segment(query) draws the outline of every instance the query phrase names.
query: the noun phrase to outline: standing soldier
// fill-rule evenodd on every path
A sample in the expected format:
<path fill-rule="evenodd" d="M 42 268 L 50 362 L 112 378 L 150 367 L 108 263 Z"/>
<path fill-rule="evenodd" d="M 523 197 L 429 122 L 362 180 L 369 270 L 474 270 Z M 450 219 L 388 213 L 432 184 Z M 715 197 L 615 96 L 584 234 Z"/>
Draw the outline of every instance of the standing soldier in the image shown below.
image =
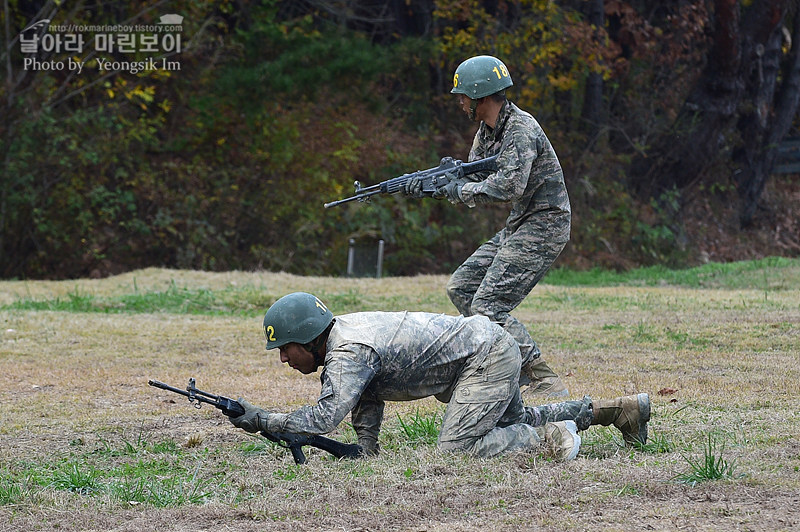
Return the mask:
<path fill-rule="evenodd" d="M 571 209 L 560 163 L 550 142 L 535 118 L 506 99 L 505 89 L 512 86 L 512 80 L 504 63 L 492 56 L 478 56 L 465 60 L 455 71 L 452 93 L 458 95 L 461 107 L 470 119 L 480 123 L 469 156 L 471 161 L 499 154 L 496 172 L 472 175 L 452 181 L 438 190 L 434 197 L 446 197 L 452 202 L 474 207 L 478 204 L 499 202 L 512 205 L 505 226 L 491 239 L 479 247 L 452 275 L 447 285 L 448 296 L 463 316 L 483 315 L 503 326 L 519 343 L 522 355 L 521 384 L 531 383 L 525 393 L 557 397 L 569 395 L 565 385 L 543 360 L 539 348 L 522 323 L 510 314 L 524 299 L 543 277 L 564 248 L 570 237 Z M 415 196 L 417 184 L 409 183 L 404 192 Z"/>
<path fill-rule="evenodd" d="M 651 407 L 647 393 L 598 403 L 585 396 L 584 401 L 571 401 L 538 407 L 524 407 L 518 383 L 521 361 L 518 343 L 499 326 L 483 316 L 464 317 L 420 312 L 363 312 L 334 316 L 317 297 L 299 291 L 282 297 L 266 312 L 263 323 L 267 349 L 279 348 L 280 360 L 303 374 L 315 373 L 322 366 L 320 395 L 315 406 L 307 405 L 289 414 L 268 412 L 240 399 L 246 413 L 230 420 L 235 426 L 250 432 L 264 431 L 322 435 L 335 429 L 349 413 L 364 454 L 377 455 L 379 434 L 386 401 L 407 401 L 433 396 L 447 404 L 438 440 L 439 449 L 489 457 L 513 450 L 537 449 L 543 444 L 547 453 L 557 460 L 571 460 L 578 454 L 581 439 L 577 432 L 592 424 L 615 425 L 628 443 L 646 442 Z"/>

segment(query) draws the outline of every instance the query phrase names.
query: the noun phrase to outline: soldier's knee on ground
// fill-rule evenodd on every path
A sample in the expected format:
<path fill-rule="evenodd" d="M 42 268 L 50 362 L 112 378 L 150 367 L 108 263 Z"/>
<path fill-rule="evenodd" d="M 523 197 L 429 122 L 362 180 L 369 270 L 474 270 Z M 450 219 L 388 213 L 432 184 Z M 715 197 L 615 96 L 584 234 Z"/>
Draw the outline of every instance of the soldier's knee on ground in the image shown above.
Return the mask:
<path fill-rule="evenodd" d="M 437 447 L 440 451 L 447 452 L 470 453 L 475 444 L 476 440 L 477 439 L 472 438 L 468 439 L 441 441 L 437 441 Z"/>

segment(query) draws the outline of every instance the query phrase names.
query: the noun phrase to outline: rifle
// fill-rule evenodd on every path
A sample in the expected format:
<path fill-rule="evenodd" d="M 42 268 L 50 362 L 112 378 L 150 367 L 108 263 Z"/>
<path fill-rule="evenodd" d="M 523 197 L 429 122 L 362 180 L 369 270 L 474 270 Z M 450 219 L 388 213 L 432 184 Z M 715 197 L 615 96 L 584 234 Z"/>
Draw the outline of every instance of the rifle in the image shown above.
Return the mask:
<path fill-rule="evenodd" d="M 306 445 L 318 448 L 327 452 L 338 458 L 344 458 L 353 459 L 361 457 L 363 453 L 360 445 L 354 444 L 347 444 L 319 435 L 306 435 L 289 433 L 261 431 L 261 435 L 280 446 L 290 450 L 296 464 L 305 464 L 306 460 L 302 447 Z M 197 389 L 194 378 L 190 378 L 186 391 L 155 380 L 148 380 L 149 385 L 186 396 L 193 405 L 199 409 L 203 403 L 209 404 L 221 410 L 226 415 L 230 417 L 236 417 L 244 414 L 245 410 L 239 402 L 223 396 L 216 395 Z"/>
<path fill-rule="evenodd" d="M 375 185 L 364 188 L 358 180 L 354 182 L 355 192 L 354 196 L 324 204 L 325 209 L 356 200 L 363 202 L 367 201 L 372 196 L 378 194 L 394 194 L 400 192 L 409 181 L 414 178 L 420 178 L 422 183 L 422 192 L 425 197 L 431 197 L 437 188 L 447 185 L 451 181 L 446 174 L 451 174 L 456 179 L 461 178 L 467 175 L 485 171 L 495 171 L 498 154 L 493 156 L 471 162 L 464 163 L 460 160 L 455 160 L 451 157 L 442 158 L 439 166 L 425 170 L 421 170 L 393 178 Z"/>

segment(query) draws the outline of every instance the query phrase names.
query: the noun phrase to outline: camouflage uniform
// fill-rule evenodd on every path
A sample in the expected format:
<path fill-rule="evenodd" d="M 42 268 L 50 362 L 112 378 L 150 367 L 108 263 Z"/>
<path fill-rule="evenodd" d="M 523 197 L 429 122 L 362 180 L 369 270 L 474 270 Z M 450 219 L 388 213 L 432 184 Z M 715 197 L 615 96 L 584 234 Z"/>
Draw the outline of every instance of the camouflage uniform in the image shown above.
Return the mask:
<path fill-rule="evenodd" d="M 377 441 L 386 401 L 407 401 L 432 396 L 447 404 L 438 441 L 440 449 L 468 452 L 485 458 L 510 450 L 534 448 L 544 436 L 531 424 L 557 420 L 554 416 L 523 406 L 518 383 L 521 361 L 518 345 L 509 334 L 483 316 L 467 317 L 417 312 L 364 312 L 338 316 L 328 336 L 320 396 L 315 406 L 305 406 L 289 414 L 270 413 L 267 418 L 267 430 L 280 432 L 322 434 L 330 432 L 350 413 L 360 444 L 370 453 L 378 451 Z M 575 415 L 559 411 L 560 416 Z"/>
<path fill-rule="evenodd" d="M 447 286 L 447 293 L 454 305 L 464 316 L 483 315 L 502 325 L 520 344 L 524 366 L 540 356 L 540 351 L 524 326 L 508 313 L 518 306 L 541 279 L 564 248 L 570 237 L 571 210 L 561 167 L 553 147 L 535 118 L 507 100 L 500 112 L 494 130 L 481 121 L 469 157 L 471 161 L 491 156 L 499 152 L 498 171 L 490 174 L 474 174 L 466 177 L 460 194 L 462 201 L 470 207 L 489 202 L 506 202 L 512 205 L 505 226 L 491 239 L 476 250 L 452 275 Z"/>

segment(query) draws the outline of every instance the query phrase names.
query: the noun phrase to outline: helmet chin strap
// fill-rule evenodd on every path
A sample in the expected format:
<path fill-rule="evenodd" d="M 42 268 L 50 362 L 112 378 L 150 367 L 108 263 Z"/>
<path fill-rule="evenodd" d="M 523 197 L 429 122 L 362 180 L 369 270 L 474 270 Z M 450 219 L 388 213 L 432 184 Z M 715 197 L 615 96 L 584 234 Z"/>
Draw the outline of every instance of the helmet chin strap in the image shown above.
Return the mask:
<path fill-rule="evenodd" d="M 474 99 L 470 100 L 469 114 L 469 118 L 472 122 L 476 120 L 476 111 L 478 103 L 478 100 Z"/>
<path fill-rule="evenodd" d="M 321 334 L 311 342 L 305 346 L 308 351 L 311 352 L 318 367 L 324 365 L 324 362 L 326 354 L 325 348 L 329 334 L 336 320 L 335 317 Z"/>

